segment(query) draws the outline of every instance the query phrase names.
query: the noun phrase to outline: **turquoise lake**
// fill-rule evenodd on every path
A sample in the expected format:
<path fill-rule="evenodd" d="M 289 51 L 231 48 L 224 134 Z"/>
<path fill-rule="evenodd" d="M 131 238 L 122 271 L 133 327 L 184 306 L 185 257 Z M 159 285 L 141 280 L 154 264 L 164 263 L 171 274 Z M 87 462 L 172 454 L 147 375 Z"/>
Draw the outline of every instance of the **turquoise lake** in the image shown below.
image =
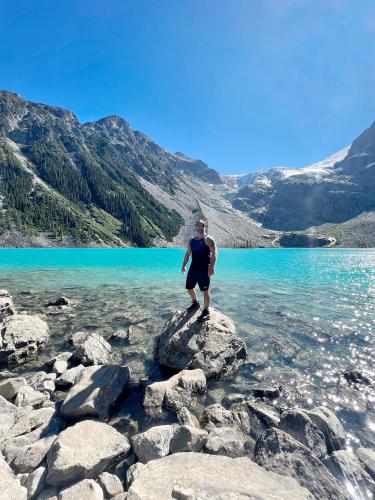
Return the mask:
<path fill-rule="evenodd" d="M 323 403 L 335 411 L 348 431 L 348 446 L 375 446 L 375 394 L 373 388 L 365 386 L 355 387 L 348 385 L 341 375 L 345 369 L 356 368 L 371 377 L 375 377 L 375 249 L 220 249 L 215 275 L 212 280 L 212 305 L 233 318 L 238 332 L 247 342 L 250 362 L 232 380 L 211 382 L 209 396 L 212 402 L 232 392 L 246 393 L 259 382 L 283 386 L 282 399 L 275 404 L 287 406 L 296 405 L 308 407 Z M 135 376 L 157 379 L 162 376 L 152 357 L 155 338 L 173 310 L 186 307 L 190 302 L 184 288 L 185 278 L 180 272 L 184 249 L 0 249 L 0 287 L 10 291 L 19 310 L 45 314 L 53 335 L 51 343 L 36 361 L 18 370 L 30 370 L 63 348 L 66 335 L 79 330 L 98 331 L 108 338 L 114 331 L 132 326 L 130 344 L 116 346 L 124 362 L 129 364 Z M 71 310 L 53 314 L 45 307 L 47 301 L 62 295 L 74 301 Z"/>

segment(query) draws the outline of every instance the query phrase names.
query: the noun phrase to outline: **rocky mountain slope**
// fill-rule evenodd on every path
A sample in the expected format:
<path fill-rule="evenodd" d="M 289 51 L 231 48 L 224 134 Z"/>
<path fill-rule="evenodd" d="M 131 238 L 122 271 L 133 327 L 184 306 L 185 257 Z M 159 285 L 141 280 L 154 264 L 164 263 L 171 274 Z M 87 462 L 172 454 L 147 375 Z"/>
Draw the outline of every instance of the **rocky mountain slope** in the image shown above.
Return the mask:
<path fill-rule="evenodd" d="M 246 213 L 266 227 L 283 231 L 307 230 L 310 226 L 319 226 L 323 224 L 340 224 L 354 218 L 365 212 L 375 211 L 375 123 L 357 138 L 350 147 L 346 148 L 322 162 L 304 168 L 296 169 L 278 168 L 260 171 L 240 176 L 232 176 L 224 178 L 232 191 L 229 198 L 233 206 Z"/>
<path fill-rule="evenodd" d="M 306 246 L 306 234 L 314 233 L 316 242 L 327 241 L 352 246 L 374 246 L 371 232 L 375 223 L 375 123 L 347 148 L 320 163 L 301 169 L 276 168 L 238 176 L 222 176 L 203 162 L 164 149 L 143 133 L 135 130 L 121 117 L 110 116 L 97 121 L 83 124 L 69 111 L 61 108 L 30 102 L 11 92 L 0 91 L 0 246 L 184 246 L 194 230 L 193 225 L 197 217 L 204 217 L 208 224 L 208 230 L 220 246 L 246 246 L 263 247 L 283 245 L 283 241 L 296 241 L 294 237 L 282 238 L 284 231 L 298 231 L 303 233 L 302 244 Z"/>
<path fill-rule="evenodd" d="M 73 113 L 61 108 L 28 102 L 16 94 L 2 90 L 0 94 L 0 216 L 1 242 L 3 246 L 123 246 L 136 245 L 141 246 L 185 244 L 194 218 L 201 215 L 204 207 L 211 234 L 218 239 L 218 244 L 266 246 L 270 244 L 268 239 L 262 239 L 263 231 L 249 218 L 231 207 L 229 202 L 215 193 L 215 187 L 226 187 L 219 174 L 200 160 L 193 160 L 180 153 L 169 153 L 142 133 L 132 130 L 128 123 L 120 117 L 111 116 L 95 122 L 81 124 Z"/>

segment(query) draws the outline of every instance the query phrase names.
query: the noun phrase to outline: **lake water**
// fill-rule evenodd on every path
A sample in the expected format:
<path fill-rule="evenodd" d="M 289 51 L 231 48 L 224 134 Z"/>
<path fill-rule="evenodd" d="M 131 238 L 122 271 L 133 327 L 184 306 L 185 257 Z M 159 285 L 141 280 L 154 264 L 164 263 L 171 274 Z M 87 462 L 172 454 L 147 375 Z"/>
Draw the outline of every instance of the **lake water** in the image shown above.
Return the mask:
<path fill-rule="evenodd" d="M 347 430 L 349 446 L 375 446 L 375 395 L 374 388 L 349 386 L 341 375 L 345 369 L 355 368 L 374 378 L 375 339 L 375 249 L 223 249 L 219 251 L 216 273 L 212 280 L 213 305 L 234 320 L 238 332 L 247 342 L 251 362 L 242 368 L 236 377 L 227 381 L 209 382 L 209 401 L 220 401 L 223 395 L 232 392 L 248 393 L 255 384 L 262 382 L 284 386 L 282 397 L 273 403 L 279 406 L 297 405 L 308 408 L 318 404 L 326 405 L 336 413 Z M 189 302 L 184 286 L 185 278 L 180 272 L 184 249 L 0 249 L 0 287 L 10 291 L 19 310 L 45 314 L 53 335 L 51 343 L 35 362 L 20 368 L 21 372 L 37 366 L 63 348 L 66 335 L 79 330 L 97 331 L 108 337 L 115 331 L 133 325 L 129 345 L 117 342 L 115 346 L 124 362 L 128 363 L 136 377 L 147 376 L 155 380 L 164 376 L 153 361 L 154 339 L 173 310 L 186 307 Z M 74 306 L 71 311 L 49 315 L 45 303 L 61 295 L 72 299 Z"/>

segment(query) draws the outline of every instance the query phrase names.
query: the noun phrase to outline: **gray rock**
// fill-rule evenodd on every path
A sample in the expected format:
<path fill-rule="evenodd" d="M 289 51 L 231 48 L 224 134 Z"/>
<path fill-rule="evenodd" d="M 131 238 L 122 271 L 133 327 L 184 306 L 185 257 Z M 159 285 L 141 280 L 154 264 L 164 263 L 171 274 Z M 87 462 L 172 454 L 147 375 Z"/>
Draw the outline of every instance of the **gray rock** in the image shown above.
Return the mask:
<path fill-rule="evenodd" d="M 242 433 L 238 432 L 235 428 L 229 427 L 221 427 L 217 428 L 213 428 L 208 435 L 205 443 L 204 452 L 217 455 L 225 455 L 234 458 L 244 456 L 246 455 L 245 446 L 245 441 Z"/>
<path fill-rule="evenodd" d="M 44 371 L 38 371 L 27 378 L 28 385 L 32 386 L 36 391 L 51 393 L 55 391 L 55 387 L 56 373 L 47 373 Z"/>
<path fill-rule="evenodd" d="M 172 425 L 162 425 L 153 427 L 146 431 L 133 436 L 131 439 L 134 451 L 139 461 L 143 463 L 168 455 L 169 451 L 170 443 L 174 433 L 174 429 Z"/>
<path fill-rule="evenodd" d="M 16 366 L 24 363 L 35 356 L 37 352 L 43 348 L 50 338 L 48 324 L 37 316 L 33 316 L 22 314 L 18 314 L 8 317 L 3 321 L 2 336 L 3 340 L 0 352 L 0 366 L 3 365 L 13 368 Z"/>
<path fill-rule="evenodd" d="M 11 295 L 9 293 L 7 290 L 0 290 L 0 325 L 3 321 L 3 320 L 10 316 L 12 316 L 16 314 L 16 312 Z M 0 335 L 0 350 L 1 348 L 1 337 Z"/>
<path fill-rule="evenodd" d="M 117 330 L 111 334 L 110 338 L 112 339 L 123 340 L 129 340 L 130 333 L 131 331 L 130 327 L 126 330 L 122 330 L 124 329 Z"/>
<path fill-rule="evenodd" d="M 61 408 L 61 416 L 68 418 L 73 418 L 85 416 L 97 416 L 101 419 L 107 419 L 110 411 L 124 391 L 131 387 L 130 372 L 128 366 L 110 365 L 94 365 L 86 368 L 82 370 L 76 383 L 70 390 Z"/>
<path fill-rule="evenodd" d="M 331 458 L 341 479 L 345 484 L 352 497 L 356 497 L 361 498 L 364 492 L 368 491 L 369 492 L 375 493 L 375 482 L 371 477 L 364 469 L 360 461 L 352 451 L 346 450 L 339 450 L 332 453 Z"/>
<path fill-rule="evenodd" d="M 196 416 L 189 411 L 187 407 L 182 407 L 177 413 L 177 420 L 180 425 L 186 425 L 199 428 L 199 422 Z"/>
<path fill-rule="evenodd" d="M 17 394 L 21 387 L 26 385 L 26 379 L 22 377 L 15 377 L 0 381 L 0 395 L 9 401 L 13 399 Z"/>
<path fill-rule="evenodd" d="M 225 456 L 217 456 L 198 453 L 179 453 L 149 462 L 140 469 L 129 487 L 127 500 L 157 500 L 174 498 L 183 499 L 206 499 L 219 500 L 252 499 L 267 500 L 273 498 L 280 500 L 296 499 L 300 500 L 313 499 L 308 491 L 298 485 L 297 481 L 289 477 L 283 477 L 265 470 L 245 457 L 233 459 Z M 189 496 L 182 496 L 178 493 L 188 491 Z"/>
<path fill-rule="evenodd" d="M 140 462 L 136 462 L 135 464 L 131 465 L 127 471 L 126 476 L 126 483 L 128 488 L 139 475 L 141 471 L 145 466 L 146 465 Z"/>
<path fill-rule="evenodd" d="M 275 411 L 264 404 L 265 403 L 250 401 L 246 401 L 246 407 L 250 415 L 255 415 L 259 421 L 260 421 L 268 427 L 278 427 L 280 419 L 279 415 Z M 251 416 L 250 418 L 250 425 L 251 423 Z"/>
<path fill-rule="evenodd" d="M 293 477 L 303 486 L 307 488 L 315 497 L 324 500 L 331 500 L 333 497 L 335 500 L 348 499 L 348 496 L 342 487 L 321 461 L 306 447 L 301 443 L 288 434 L 280 430 L 271 428 L 257 440 L 254 456 L 257 463 L 266 469 L 282 475 Z"/>
<path fill-rule="evenodd" d="M 371 380 L 364 374 L 358 370 L 354 369 L 348 369 L 350 370 L 346 370 L 343 374 L 343 377 L 350 383 L 356 384 L 367 385 L 371 385 Z"/>
<path fill-rule="evenodd" d="M 193 314 L 185 311 L 181 312 L 177 311 L 166 324 L 158 340 L 156 359 L 159 364 L 179 370 L 201 368 L 204 372 L 207 378 L 215 378 L 233 374 L 246 359 L 247 355 L 246 347 L 243 341 L 236 333 L 232 320 L 218 311 L 211 308 L 210 319 L 204 322 L 197 322 L 199 311 Z"/>
<path fill-rule="evenodd" d="M 207 430 L 211 430 L 217 427 L 231 427 L 236 429 L 240 432 L 247 434 L 250 432 L 250 424 L 248 414 L 242 410 L 227 410 L 217 403 L 206 407 L 200 418 L 203 427 Z"/>
<path fill-rule="evenodd" d="M 63 296 L 60 297 L 47 303 L 47 307 L 51 307 L 66 306 L 70 305 L 71 301 L 67 298 Z"/>
<path fill-rule="evenodd" d="M 107 472 L 103 472 L 98 478 L 98 482 L 102 489 L 106 497 L 112 497 L 119 494 L 124 492 L 123 486 L 118 476 L 111 474 Z"/>
<path fill-rule="evenodd" d="M 170 453 L 174 453 L 187 451 L 192 452 L 198 452 L 202 450 L 206 442 L 208 432 L 193 426 L 180 426 L 175 429 L 173 436 L 170 442 L 169 451 Z"/>
<path fill-rule="evenodd" d="M 66 371 L 70 366 L 70 364 L 73 353 L 68 351 L 63 351 L 65 352 L 60 353 L 54 357 L 49 360 L 46 364 L 48 365 L 46 366 L 52 366 L 53 370 L 57 375 L 57 376 L 60 375 Z"/>
<path fill-rule="evenodd" d="M 42 462 L 44 458 L 47 454 L 52 444 L 55 440 L 57 438 L 57 434 L 53 434 L 46 437 L 42 437 L 33 443 L 26 445 L 22 447 L 18 450 L 16 455 L 12 462 L 12 466 L 15 471 L 21 473 L 31 472 L 33 470 Z"/>
<path fill-rule="evenodd" d="M 321 431 L 312 422 L 308 415 L 304 411 L 297 409 L 291 409 L 283 412 L 280 420 L 279 429 L 288 433 L 312 451 L 318 458 L 322 458 L 327 455 L 327 449 L 325 437 Z"/>
<path fill-rule="evenodd" d="M 45 467 L 41 466 L 34 471 L 29 474 L 24 484 L 25 487 L 27 488 L 28 498 L 33 498 L 40 494 L 45 488 L 46 480 L 46 474 L 47 472 Z"/>
<path fill-rule="evenodd" d="M 112 499 L 110 500 L 127 500 L 127 492 L 122 492 L 124 493 L 117 494 L 116 496 L 112 497 Z"/>
<path fill-rule="evenodd" d="M 0 500 L 27 500 L 27 489 L 21 485 L 20 480 L 15 478 L 13 474 L 11 469 L 0 454 L 0 486 L 1 484 L 0 493 Z"/>
<path fill-rule="evenodd" d="M 20 388 L 15 399 L 15 406 L 25 406 L 40 407 L 44 402 L 49 400 L 49 394 L 44 392 L 37 391 L 31 386 L 26 385 Z"/>
<path fill-rule="evenodd" d="M 79 482 L 60 491 L 58 498 L 58 500 L 103 500 L 104 498 L 103 492 L 100 486 L 94 480 L 90 479 L 85 479 Z"/>
<path fill-rule="evenodd" d="M 91 334 L 90 332 L 78 331 L 80 332 L 76 332 L 68 338 L 68 341 L 72 344 L 74 348 L 76 348 L 84 342 Z"/>
<path fill-rule="evenodd" d="M 68 389 L 74 385 L 77 381 L 78 380 L 82 370 L 84 369 L 84 365 L 81 364 L 77 366 L 69 369 L 68 369 L 57 378 L 55 384 L 58 389 L 64 390 Z"/>
<path fill-rule="evenodd" d="M 196 369 L 194 370 L 184 370 L 165 381 L 155 382 L 147 386 L 145 393 L 143 404 L 146 409 L 152 412 L 162 412 L 163 408 L 177 412 L 184 407 L 191 409 L 195 408 L 204 401 L 206 394 L 206 378 L 202 369 Z"/>
<path fill-rule="evenodd" d="M 325 436 L 327 448 L 329 453 L 339 449 L 344 449 L 346 444 L 346 438 L 344 429 L 337 417 L 333 412 L 324 406 L 320 406 L 312 410 L 304 410 L 311 420 Z"/>
<path fill-rule="evenodd" d="M 29 447 L 41 439 L 56 435 L 66 426 L 63 420 L 57 417 L 54 417 L 49 420 L 47 420 L 33 430 L 4 440 L 2 447 L 2 450 L 9 464 L 18 458 L 16 457 L 20 456 L 20 462 L 22 463 L 25 457 L 32 457 L 36 460 L 40 451 Z"/>
<path fill-rule="evenodd" d="M 130 448 L 129 441 L 117 431 L 107 424 L 98 421 L 84 420 L 62 431 L 51 447 L 47 455 L 48 469 L 47 482 L 52 485 L 57 486 L 63 486 L 75 481 L 94 478 L 101 473 L 114 461 L 128 452 Z"/>
<path fill-rule="evenodd" d="M 255 397 L 259 398 L 274 399 L 279 397 L 282 390 L 282 386 L 270 386 L 263 384 L 259 384 L 259 385 L 252 389 L 252 393 Z"/>
<path fill-rule="evenodd" d="M 103 336 L 97 333 L 91 333 L 83 342 L 78 345 L 73 353 L 73 358 L 80 361 L 84 365 L 103 365 L 115 362 L 115 356 L 111 345 L 105 340 Z"/>
<path fill-rule="evenodd" d="M 373 449 L 361 447 L 356 450 L 356 454 L 361 463 L 372 478 L 373 479 L 375 480 L 375 450 Z"/>

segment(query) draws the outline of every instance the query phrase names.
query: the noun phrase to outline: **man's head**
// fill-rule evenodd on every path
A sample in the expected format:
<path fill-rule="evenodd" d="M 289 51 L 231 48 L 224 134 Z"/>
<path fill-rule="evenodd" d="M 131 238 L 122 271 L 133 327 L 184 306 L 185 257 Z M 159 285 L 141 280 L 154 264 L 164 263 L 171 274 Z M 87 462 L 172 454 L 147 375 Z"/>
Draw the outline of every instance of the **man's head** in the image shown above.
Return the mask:
<path fill-rule="evenodd" d="M 203 235 L 205 232 L 205 225 L 206 225 L 204 220 L 200 219 L 195 222 L 195 229 L 198 235 Z"/>

